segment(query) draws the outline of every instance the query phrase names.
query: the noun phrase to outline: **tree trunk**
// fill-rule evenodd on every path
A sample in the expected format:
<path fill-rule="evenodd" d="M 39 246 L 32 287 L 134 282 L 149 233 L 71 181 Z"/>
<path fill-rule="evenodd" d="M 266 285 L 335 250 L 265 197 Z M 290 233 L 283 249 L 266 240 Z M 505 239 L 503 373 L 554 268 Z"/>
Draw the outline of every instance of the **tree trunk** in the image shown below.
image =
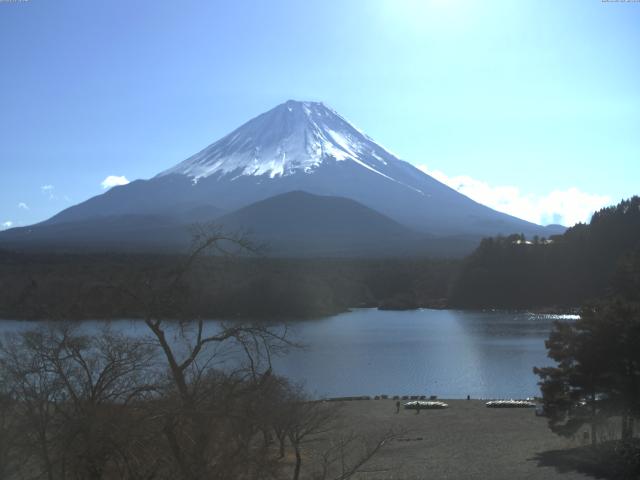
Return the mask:
<path fill-rule="evenodd" d="M 293 478 L 293 480 L 298 480 L 299 478 L 301 467 L 302 459 L 298 444 L 296 443 L 294 446 L 296 461 L 294 473 Z"/>
<path fill-rule="evenodd" d="M 180 443 L 171 424 L 169 419 L 167 419 L 168 422 L 163 429 L 163 432 L 169 444 L 170 450 L 174 459 L 178 466 L 184 480 L 190 480 L 192 476 L 191 472 L 183 455 L 183 451 L 180 447 Z"/>
<path fill-rule="evenodd" d="M 262 431 L 264 447 L 267 448 L 271 443 L 271 439 L 269 431 L 265 428 L 261 430 Z"/>
<path fill-rule="evenodd" d="M 596 433 L 597 435 L 596 418 L 597 411 L 596 402 L 596 395 L 594 392 L 591 396 L 591 407 L 592 411 L 591 430 L 591 445 L 596 447 L 597 442 Z"/>
<path fill-rule="evenodd" d="M 47 474 L 47 480 L 54 480 L 54 476 L 53 467 L 49 454 L 46 433 L 45 431 L 39 431 L 39 438 L 41 445 L 41 449 L 43 461 L 44 461 Z"/>

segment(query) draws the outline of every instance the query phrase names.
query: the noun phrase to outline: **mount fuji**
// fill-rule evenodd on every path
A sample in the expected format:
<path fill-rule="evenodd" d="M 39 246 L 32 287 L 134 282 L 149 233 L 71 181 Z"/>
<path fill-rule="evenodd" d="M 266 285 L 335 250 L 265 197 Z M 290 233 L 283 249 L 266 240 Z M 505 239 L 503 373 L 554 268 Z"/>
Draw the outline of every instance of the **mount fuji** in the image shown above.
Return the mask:
<path fill-rule="evenodd" d="M 447 243 L 447 238 L 476 240 L 483 236 L 517 233 L 545 236 L 561 233 L 562 229 L 540 226 L 491 209 L 474 201 L 441 183 L 389 152 L 324 104 L 290 100 L 256 117 L 191 157 L 148 180 L 137 180 L 127 185 L 117 187 L 63 211 L 46 221 L 36 225 L 8 230 L 0 234 L 0 244 L 65 246 L 81 241 L 89 248 L 93 237 L 77 233 L 90 224 L 93 234 L 101 239 L 100 248 L 111 248 L 135 238 L 138 246 L 166 244 L 174 247 L 185 240 L 177 231 L 189 223 L 217 218 L 251 230 L 255 223 L 281 225 L 293 209 L 301 215 L 298 195 L 286 195 L 276 202 L 277 208 L 256 208 L 261 214 L 259 221 L 246 213 L 234 216 L 234 212 L 270 198 L 293 192 L 305 192 L 314 196 L 309 214 L 314 216 L 316 244 L 322 243 L 322 225 L 327 222 L 327 228 L 338 228 L 330 218 L 335 210 L 317 207 L 335 197 L 357 203 L 360 207 L 347 210 L 353 213 L 352 224 L 383 222 L 387 227 L 394 225 L 395 251 L 404 230 L 413 246 L 417 235 L 426 240 L 423 246 Z M 381 226 L 368 225 L 364 230 L 374 232 L 380 231 Z M 293 221 L 306 231 L 310 222 Z M 362 215 L 363 209 L 372 210 L 374 214 Z M 271 231 L 270 240 L 277 237 L 277 232 Z M 293 238 L 290 224 L 286 229 Z"/>

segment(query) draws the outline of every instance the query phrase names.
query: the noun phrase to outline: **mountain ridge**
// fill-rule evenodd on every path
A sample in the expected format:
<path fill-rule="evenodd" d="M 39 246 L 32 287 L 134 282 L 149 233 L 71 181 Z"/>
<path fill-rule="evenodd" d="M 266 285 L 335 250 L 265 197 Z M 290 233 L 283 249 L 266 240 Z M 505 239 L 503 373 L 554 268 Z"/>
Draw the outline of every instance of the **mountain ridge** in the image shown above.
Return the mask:
<path fill-rule="evenodd" d="M 185 160 L 147 180 L 136 180 L 127 185 L 115 187 L 102 194 L 64 210 L 41 224 L 32 226 L 34 232 L 41 226 L 85 221 L 127 215 L 156 215 L 205 221 L 206 204 L 220 213 L 228 213 L 287 192 L 302 191 L 315 195 L 350 199 L 420 234 L 441 237 L 478 238 L 515 233 L 543 236 L 558 232 L 491 209 L 474 201 L 436 180 L 379 145 L 337 113 L 320 102 L 302 102 L 290 100 L 252 119 Z"/>

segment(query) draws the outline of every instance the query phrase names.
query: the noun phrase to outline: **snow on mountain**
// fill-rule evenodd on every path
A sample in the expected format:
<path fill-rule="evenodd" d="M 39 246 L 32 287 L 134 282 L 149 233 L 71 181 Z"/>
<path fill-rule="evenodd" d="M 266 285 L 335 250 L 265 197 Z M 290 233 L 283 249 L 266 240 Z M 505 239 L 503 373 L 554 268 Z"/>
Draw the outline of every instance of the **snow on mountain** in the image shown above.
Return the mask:
<path fill-rule="evenodd" d="M 215 174 L 223 176 L 230 175 L 234 178 L 241 176 L 259 176 L 266 175 L 270 178 L 289 176 L 298 173 L 312 174 L 315 170 L 327 162 L 352 162 L 390 180 L 397 181 L 383 172 L 390 161 L 400 161 L 353 126 L 336 112 L 320 102 L 301 102 L 290 100 L 253 119 L 193 156 L 158 175 L 179 174 L 190 176 L 195 182 Z"/>
<path fill-rule="evenodd" d="M 321 103 L 290 100 L 250 120 L 224 137 L 173 167 L 148 180 L 137 180 L 123 186 L 117 186 L 104 193 L 65 210 L 43 223 L 50 224 L 86 221 L 100 217 L 130 215 L 170 216 L 177 219 L 195 221 L 194 212 L 204 212 L 201 221 L 211 220 L 208 213 L 214 208 L 224 212 L 231 212 L 275 196 L 297 191 L 328 197 L 341 197 L 355 201 L 421 234 L 478 238 L 489 235 L 519 233 L 544 236 L 550 234 L 542 227 L 493 210 L 470 199 L 395 156 L 356 128 L 337 113 Z"/>

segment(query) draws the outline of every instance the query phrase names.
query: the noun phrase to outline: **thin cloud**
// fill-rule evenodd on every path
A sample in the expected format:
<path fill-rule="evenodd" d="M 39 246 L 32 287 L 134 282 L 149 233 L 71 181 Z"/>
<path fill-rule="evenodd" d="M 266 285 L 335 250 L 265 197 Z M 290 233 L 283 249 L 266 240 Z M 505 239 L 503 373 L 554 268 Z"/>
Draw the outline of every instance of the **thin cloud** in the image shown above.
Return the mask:
<path fill-rule="evenodd" d="M 30 209 L 28 205 L 24 202 L 20 202 L 19 201 L 18 206 L 19 209 L 28 210 Z"/>
<path fill-rule="evenodd" d="M 107 189 L 116 186 L 121 186 L 130 183 L 128 179 L 124 176 L 108 175 L 101 183 L 102 189 Z"/>
<path fill-rule="evenodd" d="M 57 198 L 54 192 L 56 188 L 52 185 L 48 184 L 46 185 L 41 186 L 41 192 L 46 195 L 47 195 L 50 200 L 53 200 Z"/>
<path fill-rule="evenodd" d="M 432 177 L 474 200 L 491 208 L 541 225 L 556 224 L 571 226 L 580 222 L 588 222 L 595 211 L 612 203 L 611 198 L 604 195 L 590 194 L 574 187 L 564 190 L 555 190 L 545 195 L 524 194 L 519 188 L 512 186 L 492 186 L 487 183 L 468 176 L 456 176 L 450 177 L 439 170 L 430 170 L 425 164 L 417 167 Z"/>
<path fill-rule="evenodd" d="M 11 228 L 13 226 L 13 222 L 11 221 L 6 221 L 1 224 L 0 223 L 0 228 L 4 230 L 5 229 Z"/>

